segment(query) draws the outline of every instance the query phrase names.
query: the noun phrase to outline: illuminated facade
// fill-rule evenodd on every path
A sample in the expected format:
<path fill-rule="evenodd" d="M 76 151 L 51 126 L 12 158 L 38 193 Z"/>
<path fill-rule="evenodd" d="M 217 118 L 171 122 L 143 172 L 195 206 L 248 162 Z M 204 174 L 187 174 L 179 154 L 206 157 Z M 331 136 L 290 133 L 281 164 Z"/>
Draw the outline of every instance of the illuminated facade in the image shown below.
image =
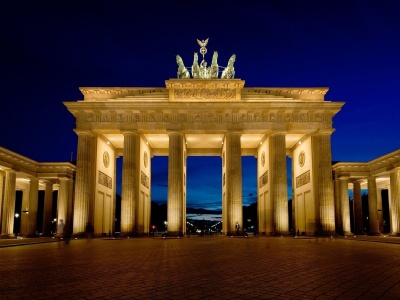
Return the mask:
<path fill-rule="evenodd" d="M 77 167 L 70 163 L 40 163 L 0 147 L 0 220 L 2 237 L 14 236 L 16 191 L 22 192 L 19 235 L 35 236 L 37 231 L 47 235 L 59 227 L 50 228 L 52 222 L 72 224 L 74 234 L 84 233 L 87 222 L 93 223 L 96 236 L 115 232 L 116 172 L 116 157 L 123 156 L 122 176 L 121 230 L 123 234 L 148 234 L 150 230 L 151 174 L 151 158 L 155 156 L 168 156 L 168 232 L 173 235 L 186 233 L 186 160 L 188 156 L 221 156 L 223 233 L 228 234 L 235 231 L 236 223 L 242 227 L 242 176 L 241 155 L 257 157 L 258 207 L 258 232 L 263 235 L 287 234 L 290 229 L 304 235 L 329 234 L 400 234 L 400 149 L 366 163 L 339 163 L 331 165 L 330 135 L 333 131 L 332 119 L 345 103 L 324 100 L 328 88 L 245 88 L 243 79 L 191 79 L 167 79 L 165 88 L 81 88 L 84 100 L 64 103 L 76 119 L 76 132 L 78 136 Z M 287 171 L 286 156 L 292 157 L 292 228 L 289 228 Z M 39 190 L 44 192 L 43 222 L 37 221 Z M 51 216 L 53 191 L 58 190 L 56 221 Z M 367 190 L 368 202 L 361 206 L 362 190 Z M 348 200 L 349 190 L 353 190 L 353 201 Z"/>
<path fill-rule="evenodd" d="M 332 119 L 345 103 L 324 100 L 328 88 L 245 88 L 243 79 L 201 79 L 186 78 L 166 80 L 166 88 L 96 87 L 79 88 L 85 99 L 75 102 L 63 102 L 76 119 L 76 132 L 78 136 L 78 151 L 76 172 L 74 216 L 74 234 L 84 232 L 86 222 L 93 222 L 96 233 L 106 233 L 112 230 L 115 206 L 116 158 L 123 155 L 121 234 L 146 234 L 150 231 L 151 171 L 151 157 L 161 155 L 168 156 L 168 234 L 184 234 L 186 230 L 186 160 L 188 156 L 220 156 L 222 160 L 222 189 L 223 231 L 227 234 L 234 232 L 236 223 L 242 227 L 242 186 L 241 155 L 250 155 L 257 158 L 259 233 L 267 235 L 289 233 L 286 155 L 292 156 L 293 199 L 296 229 L 307 234 L 318 232 L 330 234 L 335 232 L 335 208 L 332 179 L 330 135 L 333 131 Z"/>

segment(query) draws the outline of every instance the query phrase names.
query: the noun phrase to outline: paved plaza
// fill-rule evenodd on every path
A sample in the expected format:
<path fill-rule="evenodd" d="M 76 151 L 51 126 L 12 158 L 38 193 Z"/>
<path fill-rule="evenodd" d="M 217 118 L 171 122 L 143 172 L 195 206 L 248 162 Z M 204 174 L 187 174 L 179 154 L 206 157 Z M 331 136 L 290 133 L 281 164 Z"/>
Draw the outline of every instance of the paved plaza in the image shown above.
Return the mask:
<path fill-rule="evenodd" d="M 263 237 L 233 238 L 222 236 L 207 237 L 187 237 L 179 239 L 141 238 L 113 240 L 109 239 L 94 239 L 89 243 L 85 240 L 72 240 L 68 246 L 50 239 L 37 240 L 45 243 L 11 246 L 12 241 L 0 242 L 0 299 L 189 299 L 384 299 L 400 299 L 400 245 L 398 238 L 377 238 L 373 239 L 361 238 L 307 238 L 281 237 L 267 238 Z"/>

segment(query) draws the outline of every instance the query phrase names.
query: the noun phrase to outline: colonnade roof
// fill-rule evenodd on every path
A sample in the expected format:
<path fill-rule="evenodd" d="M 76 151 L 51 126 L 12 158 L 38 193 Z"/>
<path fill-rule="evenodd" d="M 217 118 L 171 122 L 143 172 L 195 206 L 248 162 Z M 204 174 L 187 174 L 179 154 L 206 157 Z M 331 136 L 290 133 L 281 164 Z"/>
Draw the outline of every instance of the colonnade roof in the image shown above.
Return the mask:
<path fill-rule="evenodd" d="M 17 181 L 17 189 L 23 189 L 30 181 L 33 177 L 39 179 L 39 185 L 42 185 L 48 182 L 56 184 L 63 179 L 72 179 L 76 168 L 75 165 L 69 162 L 38 162 L 24 156 L 2 147 L 0 147 L 0 172 L 12 171 L 16 173 Z"/>
<path fill-rule="evenodd" d="M 349 181 L 349 185 L 353 182 L 360 182 L 362 186 L 366 187 L 368 178 L 372 177 L 376 178 L 377 186 L 383 188 L 387 188 L 389 183 L 390 173 L 395 170 L 400 168 L 400 149 L 399 149 L 392 152 L 379 157 L 368 162 L 339 162 L 334 164 L 332 168 L 333 170 L 334 179 L 344 179 Z"/>

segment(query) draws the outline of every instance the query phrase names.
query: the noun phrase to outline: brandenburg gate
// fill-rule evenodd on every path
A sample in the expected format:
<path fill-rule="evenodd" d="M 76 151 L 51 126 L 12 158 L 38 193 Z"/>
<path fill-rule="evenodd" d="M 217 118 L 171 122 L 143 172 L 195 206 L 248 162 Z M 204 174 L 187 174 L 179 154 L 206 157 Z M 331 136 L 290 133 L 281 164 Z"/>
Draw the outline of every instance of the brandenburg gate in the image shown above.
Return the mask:
<path fill-rule="evenodd" d="M 222 160 L 222 211 L 223 231 L 226 235 L 234 231 L 237 223 L 242 227 L 242 174 L 241 155 L 257 157 L 258 205 L 258 230 L 261 235 L 287 234 L 289 230 L 286 156 L 292 157 L 292 192 L 296 199 L 294 208 L 296 227 L 311 234 L 315 232 L 330 234 L 335 232 L 335 211 L 332 176 L 331 151 L 332 118 L 339 112 L 345 102 L 332 102 L 324 99 L 329 88 L 315 88 L 245 87 L 245 81 L 234 77 L 234 63 L 236 58 L 233 54 L 221 72 L 217 63 L 218 53 L 214 52 L 211 64 L 208 68 L 204 58 L 207 41 L 198 41 L 203 59 L 200 64 L 195 52 L 192 67 L 186 68 L 181 57 L 177 56 L 178 71 L 177 78 L 165 80 L 165 87 L 146 88 L 136 87 L 82 87 L 83 101 L 63 102 L 76 119 L 75 131 L 78 136 L 78 143 L 73 218 L 73 233 L 78 234 L 84 232 L 86 223 L 91 221 L 96 233 L 114 232 L 116 177 L 116 158 L 123 155 L 122 174 L 121 233 L 126 235 L 135 234 L 146 234 L 150 232 L 151 175 L 151 158 L 155 156 L 168 156 L 168 213 L 167 218 L 168 234 L 179 235 L 186 233 L 186 161 L 188 156 L 220 156 Z"/>

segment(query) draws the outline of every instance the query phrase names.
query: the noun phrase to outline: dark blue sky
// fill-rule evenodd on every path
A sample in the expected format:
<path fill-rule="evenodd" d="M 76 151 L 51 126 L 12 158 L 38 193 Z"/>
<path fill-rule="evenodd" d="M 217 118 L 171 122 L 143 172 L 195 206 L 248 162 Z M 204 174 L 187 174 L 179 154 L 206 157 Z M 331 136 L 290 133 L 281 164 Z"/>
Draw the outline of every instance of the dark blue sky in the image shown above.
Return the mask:
<path fill-rule="evenodd" d="M 77 137 L 73 131 L 74 119 L 61 102 L 82 99 L 78 86 L 164 86 L 164 80 L 176 76 L 175 54 L 180 54 L 187 66 L 191 63 L 193 52 L 198 51 L 197 39 L 209 38 L 208 52 L 218 51 L 221 66 L 234 52 L 237 56 L 235 65 L 236 77 L 245 80 L 247 87 L 262 86 L 328 86 L 330 90 L 325 99 L 347 102 L 334 120 L 335 131 L 332 136 L 332 155 L 334 161 L 367 161 L 400 148 L 399 111 L 399 97 L 397 91 L 400 81 L 400 2 L 395 0 L 325 1 L 166 1 L 16 1 L 0 2 L 0 80 L 1 90 L 0 123 L 0 145 L 38 161 L 69 161 L 72 151 L 75 156 Z M 197 158 L 190 158 L 188 163 L 198 167 L 188 173 L 188 183 L 208 191 L 207 195 L 188 189 L 188 201 L 197 197 L 206 198 L 205 203 L 220 201 L 220 172 L 199 172 L 205 163 Z M 244 197 L 255 193 L 255 161 L 245 157 L 244 167 L 254 178 L 244 184 Z M 209 158 L 206 163 L 220 170 L 218 158 Z M 153 181 L 165 173 L 166 166 L 154 171 Z M 153 162 L 153 167 L 164 164 L 162 158 Z M 156 200 L 158 194 L 155 187 L 152 194 Z M 161 179 L 158 185 L 166 185 Z"/>

